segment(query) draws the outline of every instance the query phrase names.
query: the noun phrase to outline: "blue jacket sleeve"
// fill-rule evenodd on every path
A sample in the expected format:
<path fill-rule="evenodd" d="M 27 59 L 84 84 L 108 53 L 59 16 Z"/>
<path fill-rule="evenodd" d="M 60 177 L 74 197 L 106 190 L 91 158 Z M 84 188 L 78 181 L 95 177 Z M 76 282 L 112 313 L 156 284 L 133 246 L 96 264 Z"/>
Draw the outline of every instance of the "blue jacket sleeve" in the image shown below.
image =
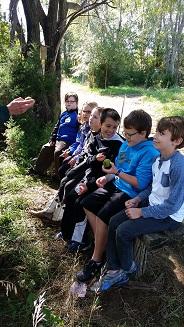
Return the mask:
<path fill-rule="evenodd" d="M 149 195 L 151 194 L 152 186 L 150 183 L 147 188 L 138 194 L 138 197 L 140 197 L 142 201 L 146 199 L 148 199 Z"/>
<path fill-rule="evenodd" d="M 70 146 L 69 147 L 70 154 L 72 155 L 74 152 L 78 147 L 80 143 L 80 139 L 81 135 L 80 129 L 77 134 L 76 141 Z"/>
<path fill-rule="evenodd" d="M 0 106 L 0 123 L 3 124 L 9 119 L 9 112 L 7 106 Z"/>

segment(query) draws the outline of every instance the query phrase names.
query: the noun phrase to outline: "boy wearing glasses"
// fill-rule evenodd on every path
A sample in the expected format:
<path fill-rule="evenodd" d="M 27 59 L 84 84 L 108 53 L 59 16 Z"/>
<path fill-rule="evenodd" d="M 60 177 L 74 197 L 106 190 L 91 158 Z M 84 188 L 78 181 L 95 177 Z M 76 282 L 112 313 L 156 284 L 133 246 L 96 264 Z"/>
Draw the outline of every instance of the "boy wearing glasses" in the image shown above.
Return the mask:
<path fill-rule="evenodd" d="M 78 163 L 81 152 L 82 152 L 84 143 L 87 135 L 90 130 L 89 121 L 90 116 L 92 111 L 96 106 L 97 108 L 97 103 L 95 102 L 85 102 L 82 107 L 82 109 L 80 113 L 80 121 L 81 125 L 78 132 L 75 143 L 74 143 L 65 150 L 63 152 L 60 156 L 61 160 L 61 165 L 59 169 L 59 175 L 60 179 L 64 178 L 66 174 L 67 170 L 73 167 Z"/>
<path fill-rule="evenodd" d="M 63 150 L 75 142 L 79 126 L 78 119 L 78 98 L 77 94 L 73 93 L 66 93 L 65 96 L 65 104 L 66 110 L 60 114 L 59 118 L 54 128 L 49 141 L 47 144 L 43 145 L 36 161 L 34 168 L 29 171 L 40 175 L 44 175 L 54 160 L 55 168 L 55 172 L 58 176 L 58 171 L 60 164 L 59 157 Z"/>
<path fill-rule="evenodd" d="M 154 145 L 160 151 L 160 155 L 152 165 L 153 179 L 152 185 L 149 185 L 147 189 L 140 193 L 135 197 L 125 203 L 126 210 L 118 213 L 110 219 L 108 236 L 107 253 L 107 273 L 101 278 L 99 291 L 106 291 L 115 286 L 120 286 L 127 283 L 131 274 L 136 271 L 136 264 L 133 257 L 133 243 L 136 238 L 142 235 L 170 230 L 173 231 L 180 227 L 182 223 L 184 215 L 184 194 L 183 190 L 184 180 L 184 156 L 177 150 L 184 146 L 184 117 L 179 116 L 163 117 L 159 122 L 154 138 Z"/>
<path fill-rule="evenodd" d="M 84 208 L 88 220 L 92 228 L 95 238 L 95 246 L 92 258 L 84 267 L 84 269 L 77 273 L 77 277 L 78 281 L 84 282 L 89 280 L 95 276 L 100 270 L 102 266 L 102 260 L 104 252 L 106 248 L 108 229 L 109 218 L 125 208 L 125 202 L 130 199 L 135 197 L 138 193 L 146 188 L 152 182 L 152 172 L 151 168 L 153 162 L 159 153 L 153 146 L 153 141 L 148 139 L 152 125 L 151 116 L 142 110 L 133 110 L 124 120 L 124 136 L 126 137 L 126 141 L 121 146 L 118 155 L 115 160 L 115 164 L 111 163 L 111 169 L 102 169 L 108 174 L 97 179 L 96 182 L 98 189 L 84 198 L 81 202 Z"/>

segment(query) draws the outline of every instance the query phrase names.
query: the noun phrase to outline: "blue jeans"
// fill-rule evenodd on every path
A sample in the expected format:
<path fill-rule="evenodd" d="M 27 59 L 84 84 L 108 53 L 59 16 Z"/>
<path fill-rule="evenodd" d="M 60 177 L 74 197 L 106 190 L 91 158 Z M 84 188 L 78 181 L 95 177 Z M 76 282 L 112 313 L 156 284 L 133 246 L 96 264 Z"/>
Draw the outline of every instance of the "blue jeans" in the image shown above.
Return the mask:
<path fill-rule="evenodd" d="M 181 223 L 174 221 L 172 218 L 168 217 L 164 219 L 147 218 L 129 219 L 124 210 L 110 218 L 108 237 L 107 250 L 107 268 L 109 269 L 116 270 L 121 269 L 125 270 L 129 270 L 132 264 L 133 258 L 133 245 L 135 238 L 145 234 L 155 233 L 164 231 L 168 230 L 173 231 L 177 229 L 181 224 Z"/>

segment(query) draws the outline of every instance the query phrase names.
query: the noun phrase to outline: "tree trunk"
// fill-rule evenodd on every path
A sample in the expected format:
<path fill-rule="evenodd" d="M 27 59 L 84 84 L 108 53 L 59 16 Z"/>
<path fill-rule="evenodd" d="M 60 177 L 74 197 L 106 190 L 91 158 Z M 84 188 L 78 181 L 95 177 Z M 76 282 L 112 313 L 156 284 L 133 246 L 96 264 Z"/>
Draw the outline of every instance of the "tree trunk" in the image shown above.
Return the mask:
<path fill-rule="evenodd" d="M 22 0 L 22 2 L 26 19 L 27 29 L 27 44 L 29 49 L 30 44 L 36 43 L 34 44 L 40 44 L 40 34 L 39 19 L 37 5 L 37 0 L 35 1 L 26 0 Z"/>
<path fill-rule="evenodd" d="M 44 40 L 47 47 L 47 57 L 45 65 L 45 74 L 53 78 L 54 76 L 55 84 L 49 94 L 40 95 L 43 98 L 38 100 L 41 108 L 41 117 L 43 121 L 47 121 L 54 116 L 54 109 L 60 98 L 60 83 L 61 79 L 60 56 L 60 45 L 65 32 L 76 18 L 101 5 L 107 3 L 108 0 L 93 0 L 89 2 L 83 1 L 79 4 L 64 0 L 48 0 L 48 14 L 46 15 L 44 11 L 40 0 L 22 0 L 26 20 L 27 30 L 27 48 L 24 54 L 26 56 L 33 43 L 40 47 L 40 24 L 43 30 Z M 10 0 L 11 5 L 18 3 L 18 0 Z M 16 32 L 18 28 L 18 24 L 16 24 Z M 69 8 L 71 11 L 68 13 Z"/>

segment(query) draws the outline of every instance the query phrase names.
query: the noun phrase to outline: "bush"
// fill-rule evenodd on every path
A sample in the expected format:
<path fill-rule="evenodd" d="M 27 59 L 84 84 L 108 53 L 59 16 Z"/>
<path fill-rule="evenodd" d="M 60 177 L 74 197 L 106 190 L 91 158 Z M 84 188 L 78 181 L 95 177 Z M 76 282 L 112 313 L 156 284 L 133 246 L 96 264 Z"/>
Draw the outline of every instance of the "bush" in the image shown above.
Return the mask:
<path fill-rule="evenodd" d="M 10 119 L 7 125 L 7 128 L 5 132 L 7 148 L 6 150 L 10 158 L 14 160 L 19 164 L 25 167 L 28 167 L 32 158 L 34 158 L 38 153 L 42 145 L 47 142 L 50 136 L 52 125 L 50 124 L 42 125 L 39 121 L 35 121 L 32 116 L 32 112 L 25 114 L 24 118 L 20 118 L 16 121 Z"/>
<path fill-rule="evenodd" d="M 52 91 L 55 86 L 56 78 L 49 75 L 43 75 L 40 66 L 39 50 L 34 46 L 25 60 L 21 55 L 19 49 L 15 47 L 14 49 L 5 49 L 3 55 L 3 59 L 6 51 L 7 55 L 7 64 L 0 65 L 0 80 L 1 84 L 0 95 L 1 99 L 3 99 L 3 103 L 7 103 L 14 98 L 18 96 L 26 97 L 27 96 L 33 96 L 36 100 L 36 104 L 33 109 L 24 115 L 8 122 L 5 133 L 8 155 L 18 163 L 26 167 L 30 163 L 31 158 L 35 157 L 44 143 L 47 142 L 51 131 L 51 123 L 43 124 L 43 110 L 47 102 L 46 97 L 47 93 L 52 93 Z"/>

